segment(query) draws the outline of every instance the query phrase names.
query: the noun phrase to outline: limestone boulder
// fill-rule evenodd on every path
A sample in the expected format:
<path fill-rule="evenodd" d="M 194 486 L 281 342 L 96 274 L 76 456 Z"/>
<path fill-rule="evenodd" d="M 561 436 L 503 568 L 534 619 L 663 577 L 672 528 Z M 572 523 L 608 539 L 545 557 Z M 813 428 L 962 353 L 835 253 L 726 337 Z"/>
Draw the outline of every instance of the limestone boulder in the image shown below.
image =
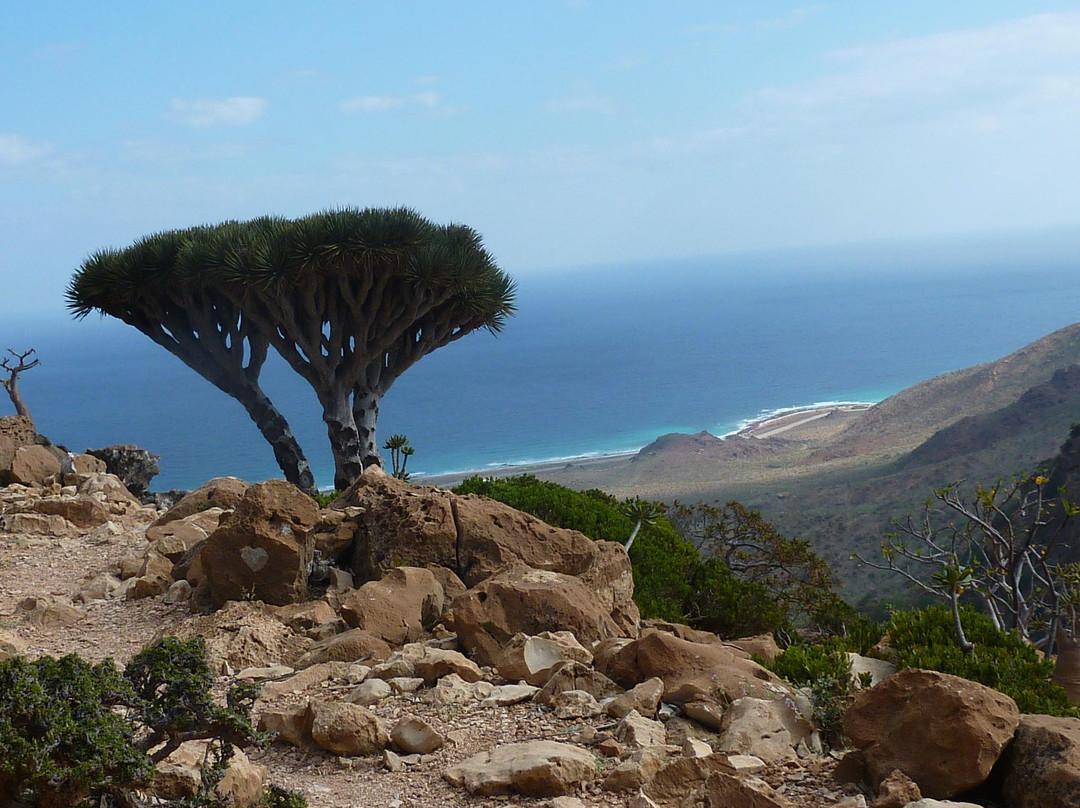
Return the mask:
<path fill-rule="evenodd" d="M 94 473 L 82 475 L 77 486 L 77 494 L 85 496 L 92 496 L 102 501 L 108 505 L 111 513 L 126 512 L 139 508 L 141 504 L 115 475 L 104 473 Z"/>
<path fill-rule="evenodd" d="M 317 642 L 302 656 L 295 662 L 298 668 L 329 661 L 364 662 L 368 664 L 385 661 L 391 656 L 392 650 L 385 640 L 362 629 L 353 629 Z"/>
<path fill-rule="evenodd" d="M 804 717 L 796 713 L 792 704 L 782 700 L 760 699 L 745 697 L 734 701 L 724 713 L 716 749 L 732 754 L 754 755 L 769 764 L 796 758 L 796 749 L 801 743 L 810 748 L 818 745 L 814 737 L 814 728 Z"/>
<path fill-rule="evenodd" d="M 1063 808 L 1080 805 L 1080 719 L 1037 715 L 1023 715 L 1020 720 L 1015 739 L 1005 760 L 1006 775 L 1003 790 L 1009 808 Z"/>
<path fill-rule="evenodd" d="M 23 445 L 15 449 L 9 468 L 6 473 L 6 483 L 14 483 L 26 485 L 43 485 L 60 474 L 61 468 L 60 461 L 53 452 L 43 446 L 35 445 Z"/>
<path fill-rule="evenodd" d="M 950 675 L 916 669 L 907 669 L 858 694 L 843 718 L 844 731 L 854 747 L 862 752 L 869 784 L 874 789 L 897 768 L 917 783 L 923 796 L 937 799 L 948 799 L 980 785 L 986 779 L 1005 746 L 1012 738 L 1019 723 L 1019 714 L 1014 700 L 983 685 Z"/>
<path fill-rule="evenodd" d="M 6 484 L 7 478 L 7 474 L 10 470 L 17 446 L 14 439 L 6 435 L 0 434 L 0 484 Z"/>
<path fill-rule="evenodd" d="M 35 513 L 60 516 L 77 527 L 84 528 L 90 528 L 102 525 L 109 521 L 109 511 L 101 501 L 89 495 L 76 495 L 75 497 L 45 498 L 39 500 L 33 504 L 32 509 Z"/>
<path fill-rule="evenodd" d="M 184 496 L 151 524 L 158 525 L 184 518 L 197 512 L 212 508 L 232 509 L 236 508 L 249 487 L 249 483 L 234 477 L 218 477 L 210 480 Z"/>
<path fill-rule="evenodd" d="M 757 635 L 725 641 L 725 645 L 732 646 L 741 650 L 753 657 L 764 659 L 767 663 L 771 664 L 781 652 L 773 634 L 769 632 Z"/>
<path fill-rule="evenodd" d="M 25 655 L 28 649 L 28 644 L 17 633 L 0 628 L 0 661 L 17 656 Z"/>
<path fill-rule="evenodd" d="M 221 516 L 226 512 L 219 508 L 210 508 L 187 517 L 162 524 L 149 527 L 146 531 L 146 538 L 154 550 L 167 557 L 174 563 L 180 562 L 191 550 L 206 540 L 211 533 L 219 527 Z"/>
<path fill-rule="evenodd" d="M 390 741 L 396 749 L 407 754 L 430 754 L 444 745 L 447 739 L 428 722 L 422 718 L 414 716 L 403 716 L 394 726 L 390 733 Z"/>
<path fill-rule="evenodd" d="M 8 438 L 16 446 L 21 446 L 34 444 L 37 438 L 37 433 L 34 421 L 28 416 L 10 415 L 8 416 L 0 416 L 0 438 Z"/>
<path fill-rule="evenodd" d="M 735 774 L 724 771 L 717 771 L 709 775 L 702 789 L 693 795 L 694 804 L 707 808 L 730 808 L 734 806 L 741 808 L 797 808 L 793 803 L 762 780 L 755 777 Z"/>
<path fill-rule="evenodd" d="M 765 668 L 724 645 L 693 642 L 654 628 L 644 630 L 640 638 L 624 645 L 613 652 L 597 659 L 597 668 L 622 686 L 628 688 L 654 677 L 663 679 L 665 687 L 664 701 L 681 704 L 702 698 L 711 698 L 729 701 L 746 696 L 771 699 L 794 698 L 795 694 L 780 678 Z"/>
<path fill-rule="evenodd" d="M 310 701 L 297 705 L 288 705 L 277 707 L 269 707 L 262 710 L 259 718 L 258 729 L 263 732 L 272 732 L 275 736 L 275 741 L 302 747 L 312 741 L 311 732 L 314 714 Z"/>
<path fill-rule="evenodd" d="M 297 634 L 270 613 L 263 604 L 246 602 L 232 602 L 213 614 L 188 618 L 160 632 L 156 639 L 170 634 L 186 641 L 201 636 L 206 643 L 208 663 L 213 671 L 218 674 L 254 667 L 264 667 L 281 663 L 290 664 L 311 647 L 313 641 Z"/>
<path fill-rule="evenodd" d="M 596 763 L 593 755 L 580 747 L 553 741 L 531 741 L 502 745 L 489 751 L 479 753 L 452 767 L 444 773 L 445 779 L 453 785 L 464 788 L 472 795 L 483 796 L 517 794 L 541 797 L 555 797 L 574 793 L 581 786 L 596 778 Z"/>
<path fill-rule="evenodd" d="M 416 567 L 399 567 L 389 570 L 379 581 L 371 581 L 345 595 L 339 608 L 340 615 L 351 628 L 359 628 L 380 637 L 389 643 L 396 645 L 415 641 L 425 628 L 431 627 L 442 615 L 444 608 L 444 594 L 441 586 L 429 570 Z"/>
<path fill-rule="evenodd" d="M 403 564 L 419 566 L 434 565 L 451 570 L 470 588 L 515 564 L 580 578 L 593 589 L 597 600 L 626 635 L 635 635 L 639 615 L 632 599 L 632 572 L 626 551 L 618 543 L 594 542 L 579 532 L 557 528 L 499 502 L 478 496 L 459 496 L 435 487 L 418 486 L 393 478 L 373 465 L 334 504 L 335 509 L 353 509 L 355 527 L 351 567 L 358 580 L 377 580 L 387 569 Z"/>
<path fill-rule="evenodd" d="M 187 741 L 157 765 L 152 789 L 159 798 L 170 800 L 195 797 L 200 787 L 202 768 L 208 757 L 208 741 Z M 233 755 L 223 778 L 214 791 L 228 808 L 247 808 L 256 804 L 262 796 L 266 780 L 266 769 L 251 762 L 240 748 L 233 747 Z"/>
<path fill-rule="evenodd" d="M 389 735 L 379 717 L 361 705 L 347 702 L 320 702 L 314 706 L 311 732 L 313 740 L 321 748 L 339 755 L 350 756 L 369 756 L 379 754 L 390 742 Z"/>
<path fill-rule="evenodd" d="M 592 654 L 579 643 L 571 632 L 547 632 L 535 637 L 520 633 L 513 636 L 495 660 L 495 666 L 502 677 L 510 682 L 524 681 L 536 687 L 545 684 L 555 666 L 564 661 L 577 661 L 589 665 L 592 661 Z"/>
<path fill-rule="evenodd" d="M 318 508 L 313 500 L 294 486 L 282 480 L 269 480 L 250 487 L 245 493 L 236 508 L 207 539 L 201 554 L 202 564 L 214 603 L 220 607 L 227 602 L 253 597 L 274 605 L 300 602 L 306 598 L 308 566 L 313 557 L 313 541 L 311 531 L 318 519 Z"/>
<path fill-rule="evenodd" d="M 604 708 L 607 713 L 617 718 L 621 718 L 630 712 L 635 711 L 648 718 L 655 718 L 664 689 L 663 680 L 655 677 L 639 684 L 613 698 Z"/>
<path fill-rule="evenodd" d="M 481 665 L 493 665 L 505 647 L 516 634 L 536 635 L 546 631 L 568 630 L 582 642 L 590 643 L 609 637 L 619 636 L 623 631 L 593 590 L 579 578 L 568 574 L 531 568 L 518 563 L 475 586 L 454 601 L 447 622 L 469 654 Z"/>
<path fill-rule="evenodd" d="M 534 698 L 537 704 L 544 706 L 551 706 L 556 695 L 566 691 L 584 691 L 598 701 L 604 699 L 617 696 L 621 691 L 620 687 L 601 673 L 582 663 L 570 661 L 558 665 L 552 675 Z"/>
<path fill-rule="evenodd" d="M 423 654 L 414 664 L 414 671 L 416 676 L 423 679 L 426 685 L 430 685 L 445 676 L 455 674 L 465 681 L 471 683 L 480 681 L 483 677 L 483 673 L 477 664 L 457 651 L 425 647 Z"/>

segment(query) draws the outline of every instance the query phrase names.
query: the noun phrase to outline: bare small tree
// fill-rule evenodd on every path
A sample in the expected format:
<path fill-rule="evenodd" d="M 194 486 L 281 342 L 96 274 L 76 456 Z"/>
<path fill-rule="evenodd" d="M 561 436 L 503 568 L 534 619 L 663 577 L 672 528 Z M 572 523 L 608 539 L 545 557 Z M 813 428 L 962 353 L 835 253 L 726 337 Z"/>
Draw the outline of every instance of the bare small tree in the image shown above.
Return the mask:
<path fill-rule="evenodd" d="M 13 358 L 5 357 L 0 360 L 0 366 L 9 376 L 5 379 L 0 379 L 13 404 L 18 415 L 33 419 L 21 395 L 18 385 L 18 378 L 20 374 L 40 364 L 40 360 L 35 356 L 32 360 L 36 350 L 32 348 L 20 353 L 9 348 L 8 352 Z"/>
<path fill-rule="evenodd" d="M 1057 637 L 1077 635 L 1076 610 L 1071 596 L 1076 588 L 1065 568 L 1056 565 L 1055 554 L 1065 520 L 1079 512 L 1065 497 L 1054 497 L 1047 493 L 1047 476 L 1032 476 L 987 488 L 977 487 L 969 499 L 963 495 L 960 481 L 935 491 L 919 518 L 907 517 L 882 541 L 882 562 L 872 561 L 857 554 L 851 556 L 867 566 L 895 572 L 923 591 L 950 603 L 959 646 L 968 654 L 974 650 L 960 623 L 960 599 L 965 594 L 978 600 L 999 631 L 1014 630 L 1033 646 L 1049 651 Z"/>

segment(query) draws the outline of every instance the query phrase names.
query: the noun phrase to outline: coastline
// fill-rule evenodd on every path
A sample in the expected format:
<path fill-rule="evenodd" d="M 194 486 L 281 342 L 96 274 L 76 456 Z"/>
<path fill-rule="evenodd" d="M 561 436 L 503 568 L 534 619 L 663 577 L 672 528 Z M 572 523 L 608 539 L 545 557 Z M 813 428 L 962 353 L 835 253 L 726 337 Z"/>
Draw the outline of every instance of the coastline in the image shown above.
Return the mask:
<path fill-rule="evenodd" d="M 737 430 L 721 435 L 713 435 L 717 440 L 750 439 L 762 440 L 778 436 L 796 437 L 799 432 L 811 429 L 821 421 L 832 416 L 858 417 L 872 407 L 875 402 L 853 402 L 829 402 L 770 410 L 751 420 L 742 422 Z M 503 478 L 527 474 L 541 474 L 572 469 L 597 469 L 626 462 L 639 454 L 643 446 L 636 450 L 566 457 L 542 461 L 504 464 L 493 467 L 440 474 L 418 475 L 411 479 L 418 484 L 450 488 L 473 476 Z"/>

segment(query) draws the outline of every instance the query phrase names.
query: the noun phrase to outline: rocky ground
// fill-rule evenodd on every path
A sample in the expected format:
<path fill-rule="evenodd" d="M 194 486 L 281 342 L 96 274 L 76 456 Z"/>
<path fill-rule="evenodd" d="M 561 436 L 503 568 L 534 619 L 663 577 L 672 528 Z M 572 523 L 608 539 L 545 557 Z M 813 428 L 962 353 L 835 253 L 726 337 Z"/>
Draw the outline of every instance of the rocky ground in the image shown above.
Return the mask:
<path fill-rule="evenodd" d="M 0 647 L 30 656 L 77 653 L 91 661 L 111 657 L 121 664 L 156 637 L 191 625 L 192 609 L 185 599 L 169 604 L 161 593 L 134 598 L 132 585 L 115 587 L 126 564 L 132 582 L 132 560 L 147 556 L 147 528 L 161 513 L 114 492 L 97 497 L 109 510 L 107 519 L 86 518 L 87 526 L 73 525 L 74 512 L 27 503 L 70 500 L 75 491 L 55 485 L 39 488 L 11 485 L 0 489 Z M 478 698 L 437 698 L 437 687 L 424 686 L 412 692 L 395 693 L 370 707 L 388 728 L 405 715 L 421 718 L 446 740 L 442 747 L 425 755 L 339 755 L 309 744 L 301 747 L 278 743 L 263 750 L 249 749 L 250 760 L 266 768 L 268 781 L 303 792 L 312 806 L 351 808 L 355 806 L 487 806 L 547 804 L 545 797 L 471 795 L 444 777 L 448 769 L 477 753 L 524 741 L 551 740 L 578 746 L 592 753 L 601 776 L 581 784 L 559 805 L 640 806 L 639 790 L 615 791 L 603 787 L 603 775 L 630 757 L 628 746 L 611 740 L 619 720 L 605 713 L 562 718 L 531 700 L 504 706 L 483 705 Z M 780 804 L 810 808 L 864 805 L 857 787 L 834 782 L 835 757 L 802 751 L 767 766 L 758 776 L 774 788 Z M 315 697 L 322 702 L 344 702 L 364 673 L 354 666 L 334 668 L 305 687 L 290 688 L 258 703 L 258 711 L 286 711 Z M 714 744 L 716 734 L 680 717 L 668 720 L 668 741 L 680 746 L 690 737 Z M 491 667 L 482 670 L 488 688 L 505 683 Z M 218 678 L 219 690 L 235 680 L 237 671 L 227 671 Z M 444 631 L 437 631 L 441 647 L 454 643 Z"/>

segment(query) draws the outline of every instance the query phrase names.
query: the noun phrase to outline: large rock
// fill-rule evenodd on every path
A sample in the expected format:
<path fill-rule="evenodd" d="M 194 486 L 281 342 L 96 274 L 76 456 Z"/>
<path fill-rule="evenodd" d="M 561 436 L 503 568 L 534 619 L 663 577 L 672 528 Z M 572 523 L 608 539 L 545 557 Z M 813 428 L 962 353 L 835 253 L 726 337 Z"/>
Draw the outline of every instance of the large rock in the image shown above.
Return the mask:
<path fill-rule="evenodd" d="M 296 661 L 297 668 L 330 661 L 363 662 L 369 664 L 385 661 L 392 653 L 390 646 L 382 638 L 361 629 L 352 629 L 318 642 Z"/>
<path fill-rule="evenodd" d="M 579 532 L 557 528 L 499 502 L 478 496 L 458 496 L 437 488 L 417 486 L 395 479 L 373 465 L 335 502 L 333 507 L 351 511 L 356 528 L 351 566 L 358 580 L 378 579 L 387 569 L 404 564 L 419 566 L 432 564 L 448 568 L 470 587 L 515 564 L 581 578 L 624 635 L 635 636 L 639 615 L 632 598 L 632 571 L 626 551 L 618 543 L 594 542 Z"/>
<path fill-rule="evenodd" d="M 310 639 L 297 635 L 285 624 L 268 612 L 267 607 L 257 603 L 235 602 L 212 614 L 190 618 L 160 631 L 156 639 L 170 634 L 186 641 L 200 636 L 206 643 L 208 664 L 215 673 L 223 673 L 230 668 L 234 671 L 283 663 L 289 664 L 302 655 L 313 644 Z"/>
<path fill-rule="evenodd" d="M 208 755 L 208 741 L 187 741 L 157 765 L 153 786 L 154 793 L 160 798 L 172 800 L 195 797 L 201 785 L 201 774 Z M 266 769 L 262 766 L 251 763 L 244 752 L 233 746 L 232 756 L 225 774 L 215 790 L 216 794 L 228 808 L 247 808 L 256 804 L 262 796 L 266 778 Z"/>
<path fill-rule="evenodd" d="M 133 445 L 114 445 L 98 449 L 87 449 L 86 453 L 103 461 L 108 472 L 118 477 L 131 492 L 139 496 L 146 491 L 152 478 L 160 472 L 159 460 L 160 456 Z"/>
<path fill-rule="evenodd" d="M 735 805 L 739 808 L 794 808 L 794 804 L 757 777 L 742 776 L 723 771 L 711 772 L 705 783 L 703 789 L 695 794 L 694 805 L 700 805 L 704 808 L 731 808 Z"/>
<path fill-rule="evenodd" d="M 109 521 L 109 511 L 101 501 L 89 495 L 78 495 L 74 497 L 40 499 L 32 505 L 33 512 L 49 515 L 59 515 L 77 527 L 88 528 L 99 526 Z"/>
<path fill-rule="evenodd" d="M 782 700 L 757 699 L 748 697 L 735 700 L 724 714 L 719 738 L 716 744 L 717 749 L 726 753 L 754 755 L 769 764 L 796 757 L 796 748 L 802 743 L 808 747 L 815 746 L 813 726 L 804 718 L 797 714 L 792 705 Z"/>
<path fill-rule="evenodd" d="M 430 628 L 441 617 L 444 606 L 444 590 L 429 570 L 415 567 L 399 567 L 389 570 L 379 581 L 371 581 L 346 595 L 338 611 L 350 628 L 359 628 L 382 638 L 390 644 L 397 645 L 415 641 L 425 628 Z"/>
<path fill-rule="evenodd" d="M 53 452 L 43 446 L 33 445 L 16 447 L 9 469 L 5 474 L 7 483 L 16 483 L 26 485 L 43 485 L 60 474 L 61 468 L 60 461 Z"/>
<path fill-rule="evenodd" d="M 493 665 L 511 639 L 518 633 L 533 635 L 546 631 L 568 630 L 582 642 L 588 643 L 620 635 L 622 630 L 591 589 L 579 578 L 566 574 L 530 568 L 519 563 L 477 585 L 455 600 L 447 620 L 465 648 L 480 665 Z"/>
<path fill-rule="evenodd" d="M 938 799 L 948 799 L 976 787 L 985 780 L 1019 724 L 1019 712 L 1013 699 L 983 685 L 954 676 L 931 671 L 908 669 L 896 674 L 874 687 L 860 692 L 844 716 L 844 731 L 854 747 L 862 753 L 870 786 L 876 788 L 895 769 L 899 769 L 917 784 L 923 796 Z"/>
<path fill-rule="evenodd" d="M 663 679 L 665 687 L 664 700 L 679 704 L 705 697 L 728 702 L 747 696 L 766 699 L 781 699 L 794 696 L 791 689 L 777 676 L 762 666 L 748 659 L 739 651 L 720 644 L 705 644 L 682 639 L 670 633 L 652 628 L 645 630 L 640 638 L 597 657 L 596 667 L 622 686 L 628 688 L 654 677 Z"/>
<path fill-rule="evenodd" d="M 523 681 L 539 687 L 546 683 L 556 665 L 565 661 L 577 661 L 589 665 L 592 661 L 592 654 L 580 644 L 570 632 L 545 632 L 545 636 L 534 637 L 521 633 L 515 634 L 494 661 L 500 675 L 509 682 Z"/>
<path fill-rule="evenodd" d="M 363 755 L 368 756 L 380 753 L 390 742 L 389 735 L 378 716 L 359 704 L 340 702 L 322 702 L 314 705 L 311 735 L 316 744 L 326 750 L 339 755 L 354 756 Z"/>
<path fill-rule="evenodd" d="M 443 776 L 453 785 L 465 788 L 470 794 L 486 796 L 517 793 L 530 796 L 551 797 L 573 793 L 583 784 L 596 778 L 596 763 L 593 755 L 580 747 L 553 741 L 531 741 L 501 745 L 492 750 L 480 753 L 448 769 Z"/>
<path fill-rule="evenodd" d="M 6 484 L 7 474 L 10 470 L 17 446 L 16 442 L 10 437 L 6 435 L 0 434 L 0 484 Z"/>
<path fill-rule="evenodd" d="M 1006 775 L 1003 791 L 1009 808 L 1063 808 L 1080 806 L 1080 719 L 1034 715 L 1023 715 L 1020 720 L 1014 741 L 1006 758 Z"/>
<path fill-rule="evenodd" d="M 10 415 L 0 417 L 0 438 L 8 438 L 17 446 L 31 445 L 35 443 L 37 436 L 35 424 L 29 416 Z"/>
<path fill-rule="evenodd" d="M 234 509 L 250 486 L 244 481 L 234 477 L 221 477 L 211 479 L 195 490 L 190 492 L 153 522 L 152 525 L 159 525 L 189 516 L 197 512 L 212 508 Z"/>
<path fill-rule="evenodd" d="M 313 539 L 310 534 L 318 519 L 318 508 L 313 500 L 294 486 L 282 480 L 270 480 L 251 486 L 235 509 L 207 539 L 202 551 L 202 565 L 207 577 L 213 602 L 219 607 L 230 600 L 257 598 L 274 605 L 298 602 L 306 598 L 308 566 L 313 557 Z"/>

